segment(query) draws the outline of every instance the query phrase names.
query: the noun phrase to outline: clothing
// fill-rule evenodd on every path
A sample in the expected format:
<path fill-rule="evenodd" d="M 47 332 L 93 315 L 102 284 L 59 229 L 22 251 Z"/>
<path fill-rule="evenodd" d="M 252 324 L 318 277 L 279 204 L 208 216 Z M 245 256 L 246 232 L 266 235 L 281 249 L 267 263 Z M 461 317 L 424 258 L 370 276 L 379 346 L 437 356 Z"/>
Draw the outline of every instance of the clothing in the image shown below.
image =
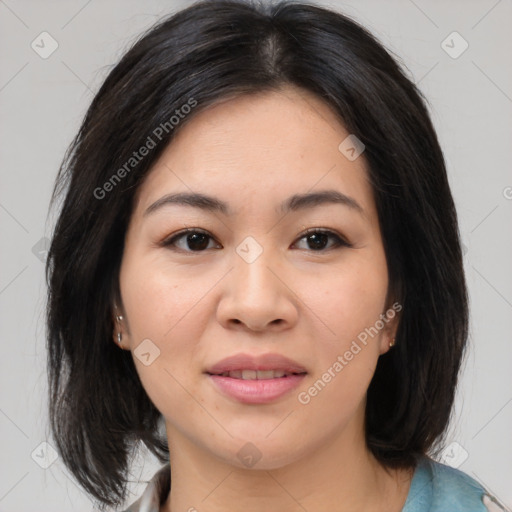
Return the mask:
<path fill-rule="evenodd" d="M 463 472 L 449 466 L 436 462 L 424 456 L 419 461 L 413 477 L 407 498 L 402 512 L 485 512 L 490 511 L 483 502 L 484 496 L 491 497 L 476 481 Z"/>
<path fill-rule="evenodd" d="M 418 462 L 402 512 L 488 512 L 492 511 L 482 501 L 485 495 L 492 500 L 494 499 L 476 481 L 463 472 L 446 465 L 437 462 L 427 457 L 422 457 Z M 124 512 L 159 512 L 160 505 L 164 503 L 170 490 L 170 468 L 168 463 L 160 469 L 151 480 L 140 498 Z"/>
<path fill-rule="evenodd" d="M 164 503 L 170 491 L 170 465 L 168 463 L 158 470 L 148 484 L 140 498 L 127 509 L 123 512 L 159 512 L 160 505 Z"/>

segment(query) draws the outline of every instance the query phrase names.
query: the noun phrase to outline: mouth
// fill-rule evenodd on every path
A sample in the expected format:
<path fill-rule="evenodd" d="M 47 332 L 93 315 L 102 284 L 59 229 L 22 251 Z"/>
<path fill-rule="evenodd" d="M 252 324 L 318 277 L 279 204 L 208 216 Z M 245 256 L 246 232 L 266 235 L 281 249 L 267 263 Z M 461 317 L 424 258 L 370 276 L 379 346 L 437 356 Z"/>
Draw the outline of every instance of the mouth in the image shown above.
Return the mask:
<path fill-rule="evenodd" d="M 270 353 L 252 356 L 252 355 L 242 353 L 224 358 L 205 370 L 206 374 L 227 376 L 234 378 L 248 380 L 259 380 L 285 377 L 290 375 L 307 373 L 307 369 L 297 362 L 280 354 L 274 353 Z"/>
<path fill-rule="evenodd" d="M 250 405 L 260 405 L 272 403 L 284 398 L 291 393 L 291 391 L 298 387 L 306 377 L 307 373 L 290 373 L 286 374 L 282 371 L 265 371 L 261 372 L 265 378 L 258 378 L 258 372 L 251 370 L 227 372 L 221 374 L 208 374 L 208 379 L 213 385 L 215 390 L 225 397 L 235 402 Z"/>
<path fill-rule="evenodd" d="M 235 379 L 250 380 L 265 380 L 285 378 L 295 375 L 304 375 L 308 372 L 288 372 L 284 370 L 258 370 L 244 369 L 240 370 L 227 371 L 220 373 L 212 373 L 206 372 L 210 375 L 213 375 Z"/>
<path fill-rule="evenodd" d="M 222 360 L 215 364 L 204 372 L 213 384 L 215 389 L 226 397 L 239 403 L 248 404 L 265 404 L 274 402 L 288 394 L 301 383 L 308 373 L 306 369 L 297 362 L 278 354 L 268 354 L 256 356 L 252 356 L 245 354 L 238 354 Z"/>

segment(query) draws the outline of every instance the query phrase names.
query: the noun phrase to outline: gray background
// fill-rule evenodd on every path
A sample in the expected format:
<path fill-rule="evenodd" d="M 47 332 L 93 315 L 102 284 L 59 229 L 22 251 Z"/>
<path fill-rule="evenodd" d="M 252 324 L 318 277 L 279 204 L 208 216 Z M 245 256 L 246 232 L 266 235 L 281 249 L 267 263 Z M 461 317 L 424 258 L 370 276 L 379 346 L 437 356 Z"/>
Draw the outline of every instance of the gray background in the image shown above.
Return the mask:
<path fill-rule="evenodd" d="M 138 34 L 162 16 L 190 3 L 181 1 L 32 1 L 0 0 L 0 140 L 1 185 L 0 194 L 1 259 L 0 264 L 1 351 L 0 364 L 0 511 L 92 511 L 92 504 L 69 477 L 59 458 L 46 469 L 40 466 L 52 461 L 52 448 L 41 444 L 47 439 L 44 322 L 45 287 L 43 269 L 45 237 L 49 237 L 55 216 L 46 218 L 51 188 L 60 162 L 95 92 L 110 69 Z M 462 376 L 444 461 L 462 469 L 493 492 L 508 508 L 512 508 L 512 379 L 511 364 L 512 258 L 511 216 L 512 204 L 512 69 L 510 64 L 512 7 L 511 0 L 452 1 L 400 0 L 384 2 L 374 1 L 320 2 L 356 18 L 377 35 L 401 60 L 429 100 L 434 121 L 446 156 L 450 179 L 460 218 L 460 227 L 466 251 L 465 260 L 472 310 L 470 348 Z M 142 453 L 133 473 L 134 480 L 151 477 L 158 464 Z M 46 60 L 30 46 L 33 40 L 39 52 L 49 51 L 51 42 L 42 32 L 47 31 L 59 46 Z M 145 485 L 134 483 L 132 501 Z M 464 48 L 464 39 L 470 47 L 456 58 L 452 58 Z"/>

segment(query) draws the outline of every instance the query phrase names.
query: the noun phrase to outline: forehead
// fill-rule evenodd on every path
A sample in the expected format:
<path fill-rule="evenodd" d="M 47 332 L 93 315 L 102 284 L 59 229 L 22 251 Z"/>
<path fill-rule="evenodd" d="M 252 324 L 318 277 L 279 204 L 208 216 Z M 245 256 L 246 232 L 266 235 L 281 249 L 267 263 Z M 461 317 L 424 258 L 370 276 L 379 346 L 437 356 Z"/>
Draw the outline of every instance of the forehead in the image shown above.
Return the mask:
<path fill-rule="evenodd" d="M 161 155 L 139 190 L 137 207 L 141 210 L 166 193 L 177 191 L 209 193 L 231 204 L 246 204 L 257 201 L 274 206 L 286 196 L 320 189 L 335 188 L 350 196 L 355 196 L 365 210 L 372 210 L 372 193 L 363 156 L 351 162 L 339 151 L 339 146 L 349 135 L 337 116 L 327 105 L 311 93 L 291 87 L 276 91 L 247 95 L 223 101 L 196 113 L 182 128 Z"/>

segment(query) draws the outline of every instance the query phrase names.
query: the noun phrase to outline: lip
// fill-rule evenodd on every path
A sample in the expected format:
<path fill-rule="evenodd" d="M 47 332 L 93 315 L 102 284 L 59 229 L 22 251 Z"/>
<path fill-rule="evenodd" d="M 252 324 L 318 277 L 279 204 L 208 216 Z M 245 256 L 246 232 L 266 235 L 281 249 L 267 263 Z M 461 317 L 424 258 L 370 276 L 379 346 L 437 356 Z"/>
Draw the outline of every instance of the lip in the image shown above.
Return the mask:
<path fill-rule="evenodd" d="M 245 380 L 211 374 L 207 376 L 222 393 L 244 404 L 264 404 L 272 402 L 290 392 L 299 385 L 306 376 L 306 374 L 294 375 L 278 378 L 259 380 Z"/>
<path fill-rule="evenodd" d="M 215 364 L 205 371 L 211 381 L 220 392 L 236 401 L 247 404 L 266 404 L 276 400 L 290 392 L 300 384 L 307 374 L 306 369 L 295 361 L 279 354 L 270 353 L 253 357 L 247 354 L 238 354 L 224 359 Z M 295 375 L 290 375 L 278 378 L 257 380 L 258 379 L 245 380 L 219 375 L 223 373 L 236 370 L 280 370 L 290 373 L 299 373 Z"/>
<path fill-rule="evenodd" d="M 305 368 L 295 361 L 279 354 L 275 353 L 270 353 L 254 356 L 242 353 L 231 356 L 221 360 L 206 370 L 205 372 L 211 374 L 220 374 L 226 372 L 237 370 L 282 370 L 289 373 L 308 373 Z"/>

